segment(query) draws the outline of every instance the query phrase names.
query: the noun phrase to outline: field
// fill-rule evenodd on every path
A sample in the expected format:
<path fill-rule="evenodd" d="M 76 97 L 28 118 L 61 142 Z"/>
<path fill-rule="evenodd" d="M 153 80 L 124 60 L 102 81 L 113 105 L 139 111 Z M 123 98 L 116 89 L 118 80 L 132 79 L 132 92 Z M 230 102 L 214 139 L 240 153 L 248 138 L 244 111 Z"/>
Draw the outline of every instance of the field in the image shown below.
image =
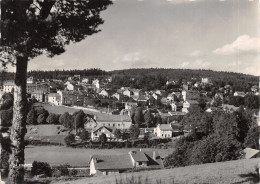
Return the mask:
<path fill-rule="evenodd" d="M 123 182 L 126 178 L 130 178 L 133 176 L 136 178 L 141 177 L 141 183 L 145 183 L 145 179 L 148 178 L 150 184 L 168 184 L 172 183 L 179 184 L 208 183 L 213 184 L 219 184 L 217 183 L 225 184 L 256 183 L 258 183 L 258 176 L 255 170 L 255 166 L 259 163 L 259 159 L 252 159 L 248 160 L 231 161 L 219 163 L 214 163 L 199 165 L 190 166 L 170 169 L 166 169 L 153 171 L 147 171 L 135 173 L 122 174 L 105 176 L 101 176 L 93 177 L 74 181 L 58 182 L 54 182 L 61 184 L 101 184 L 116 183 L 116 178 L 118 179 L 122 178 Z"/>
<path fill-rule="evenodd" d="M 81 107 L 73 107 L 61 106 L 57 106 L 51 105 L 47 103 L 39 103 L 35 104 L 38 106 L 42 106 L 50 113 L 61 114 L 65 114 L 63 113 L 67 112 L 71 114 L 82 109 L 85 113 L 95 115 L 97 116 L 98 120 L 104 121 L 115 121 L 130 120 L 130 117 L 126 115 L 111 115 L 106 113 L 102 113 L 94 109 L 88 109 Z"/>
<path fill-rule="evenodd" d="M 28 164 L 32 163 L 34 161 L 38 161 L 47 162 L 51 165 L 56 165 L 65 164 L 67 163 L 73 166 L 87 166 L 91 155 L 97 154 L 108 155 L 114 154 L 118 155 L 127 153 L 131 150 L 134 150 L 135 148 L 110 149 L 93 149 L 77 148 L 73 148 L 58 146 L 27 146 L 25 150 L 25 163 Z M 174 150 L 170 149 L 152 149 L 154 150 L 158 150 L 158 151 L 162 157 L 166 156 L 172 152 Z M 152 150 L 148 148 L 144 149 L 142 150 Z"/>

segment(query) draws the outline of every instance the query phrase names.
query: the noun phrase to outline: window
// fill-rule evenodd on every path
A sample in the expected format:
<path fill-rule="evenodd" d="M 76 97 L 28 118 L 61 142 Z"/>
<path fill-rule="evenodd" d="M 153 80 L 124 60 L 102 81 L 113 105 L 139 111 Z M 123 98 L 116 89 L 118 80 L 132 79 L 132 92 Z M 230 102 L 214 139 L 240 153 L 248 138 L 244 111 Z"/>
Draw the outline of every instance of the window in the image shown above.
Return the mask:
<path fill-rule="evenodd" d="M 113 124 L 113 127 L 115 127 L 115 124 Z"/>
<path fill-rule="evenodd" d="M 139 162 L 139 165 L 142 165 L 142 162 Z"/>
<path fill-rule="evenodd" d="M 163 133 L 162 136 L 163 138 Z"/>

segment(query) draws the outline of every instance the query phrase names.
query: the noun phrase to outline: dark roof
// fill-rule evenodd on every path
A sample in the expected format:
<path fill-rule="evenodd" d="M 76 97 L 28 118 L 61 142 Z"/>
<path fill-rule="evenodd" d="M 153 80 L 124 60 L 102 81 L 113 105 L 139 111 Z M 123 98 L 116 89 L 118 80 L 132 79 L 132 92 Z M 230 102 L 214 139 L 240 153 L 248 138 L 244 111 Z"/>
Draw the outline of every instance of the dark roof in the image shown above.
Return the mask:
<path fill-rule="evenodd" d="M 161 130 L 166 131 L 172 131 L 173 130 L 170 124 L 161 124 L 159 125 Z"/>
<path fill-rule="evenodd" d="M 163 162 L 158 152 L 159 151 L 146 151 L 144 152 L 148 160 L 147 164 L 148 168 L 155 169 L 160 169 L 164 168 Z M 155 161 L 153 158 L 153 154 L 155 154 Z"/>
<path fill-rule="evenodd" d="M 95 164 L 95 168 L 99 170 L 103 170 L 110 169 L 108 170 L 128 169 L 132 169 L 133 167 L 133 165 L 129 154 L 126 154 L 122 155 L 94 155 L 93 154 L 92 159 L 94 159 Z"/>
<path fill-rule="evenodd" d="M 131 151 L 131 153 L 130 151 L 131 155 L 136 162 L 147 162 L 148 160 L 144 152 L 136 151 Z"/>

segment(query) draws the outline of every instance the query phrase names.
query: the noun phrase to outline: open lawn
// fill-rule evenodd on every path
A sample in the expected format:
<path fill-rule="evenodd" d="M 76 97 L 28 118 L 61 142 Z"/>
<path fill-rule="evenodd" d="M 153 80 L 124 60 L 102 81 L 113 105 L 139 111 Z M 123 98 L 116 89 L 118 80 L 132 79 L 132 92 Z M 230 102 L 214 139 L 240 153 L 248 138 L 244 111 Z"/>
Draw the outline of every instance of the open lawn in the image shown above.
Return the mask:
<path fill-rule="evenodd" d="M 169 169 L 158 170 L 133 173 L 112 175 L 106 176 L 97 176 L 89 178 L 74 181 L 58 182 L 54 182 L 61 184 L 116 184 L 116 178 L 119 180 L 121 177 L 124 182 L 126 177 L 130 179 L 133 175 L 136 178 L 141 177 L 141 182 L 139 183 L 146 184 L 169 184 L 173 183 L 178 184 L 192 184 L 196 183 L 223 184 L 258 183 L 259 183 L 258 176 L 255 170 L 255 166 L 259 163 L 259 159 L 249 159 L 251 160 L 246 160 L 230 161 L 226 162 L 205 164 Z M 149 181 L 148 183 L 144 182 L 147 177 Z M 122 184 L 130 184 L 130 182 L 125 182 Z"/>
<path fill-rule="evenodd" d="M 72 114 L 75 112 L 80 110 L 81 108 L 85 113 L 90 114 L 92 114 L 97 116 L 97 120 L 102 121 L 114 121 L 131 120 L 129 116 L 125 115 L 113 115 L 105 113 L 98 112 L 97 110 L 92 110 L 81 107 L 75 107 L 59 106 L 51 105 L 47 103 L 38 103 L 35 105 L 39 106 L 43 106 L 49 113 L 61 114 L 65 114 L 63 113 L 67 112 L 71 114 Z"/>
<path fill-rule="evenodd" d="M 38 161 L 47 162 L 51 165 L 56 165 L 65 164 L 67 163 L 73 166 L 87 166 L 90 158 L 90 155 L 98 154 L 107 155 L 118 155 L 127 153 L 131 150 L 135 150 L 135 148 L 110 149 L 92 149 L 78 148 L 74 148 L 58 146 L 27 146 L 25 150 L 25 163 L 28 164 L 32 163 L 34 161 Z M 151 149 L 154 150 L 158 150 L 158 151 L 162 157 L 164 157 L 171 153 L 172 153 L 173 149 Z M 142 150 L 151 150 L 150 148 L 146 148 Z"/>

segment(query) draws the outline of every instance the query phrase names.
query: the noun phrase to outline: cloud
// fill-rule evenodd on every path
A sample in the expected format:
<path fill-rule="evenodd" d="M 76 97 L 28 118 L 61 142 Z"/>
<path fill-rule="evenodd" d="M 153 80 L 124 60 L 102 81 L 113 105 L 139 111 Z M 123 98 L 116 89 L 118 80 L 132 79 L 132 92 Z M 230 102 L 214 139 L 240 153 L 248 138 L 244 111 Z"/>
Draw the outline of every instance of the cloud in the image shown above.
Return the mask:
<path fill-rule="evenodd" d="M 190 64 L 189 62 L 183 62 L 180 67 L 183 68 L 184 68 Z"/>
<path fill-rule="evenodd" d="M 202 54 L 202 52 L 198 50 L 194 50 L 194 51 L 190 53 L 190 56 L 196 56 L 194 57 L 198 56 L 201 56 Z"/>
<path fill-rule="evenodd" d="M 208 67 L 212 64 L 210 62 L 204 61 L 200 59 L 199 59 L 195 61 L 195 63 L 198 67 L 199 68 L 203 69 Z"/>
<path fill-rule="evenodd" d="M 120 67 L 121 68 L 134 68 L 147 67 L 151 67 L 154 63 L 150 61 L 150 60 L 140 53 L 138 52 L 134 52 L 132 53 L 128 53 L 122 56 L 123 57 L 118 57 L 113 60 L 113 64 L 114 64 Z"/>
<path fill-rule="evenodd" d="M 181 62 L 180 68 L 195 69 L 207 69 L 211 64 L 210 62 L 204 61 L 200 59 L 198 59 L 192 62 L 186 62 L 186 61 L 182 63 Z"/>
<path fill-rule="evenodd" d="M 240 68 L 240 72 L 253 75 L 258 76 L 260 76 L 260 69 L 259 71 L 260 65 L 259 58 L 256 58 L 251 64 L 247 66 L 242 68 L 241 70 Z"/>
<path fill-rule="evenodd" d="M 243 36 L 239 36 L 233 43 L 229 44 L 227 44 L 221 47 L 214 50 L 213 52 L 214 54 L 225 55 L 232 55 L 237 53 L 244 54 L 248 54 L 257 52 L 260 48 L 260 37 L 251 37 L 247 35 L 241 35 Z"/>
<path fill-rule="evenodd" d="M 235 61 L 226 65 L 228 65 L 228 66 L 232 67 L 243 64 L 239 61 L 235 62 Z"/>

